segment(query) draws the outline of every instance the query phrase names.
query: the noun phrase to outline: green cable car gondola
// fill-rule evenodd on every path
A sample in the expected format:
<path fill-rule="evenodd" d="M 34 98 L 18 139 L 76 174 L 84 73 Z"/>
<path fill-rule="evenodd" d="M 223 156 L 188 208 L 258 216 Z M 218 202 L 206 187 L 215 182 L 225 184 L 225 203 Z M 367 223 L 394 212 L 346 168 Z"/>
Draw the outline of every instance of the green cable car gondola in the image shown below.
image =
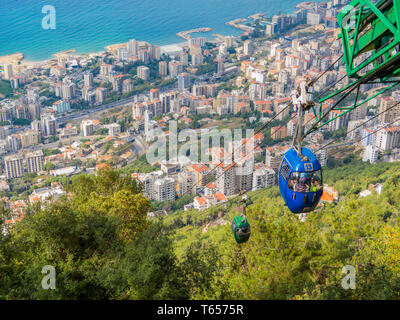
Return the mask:
<path fill-rule="evenodd" d="M 248 241 L 250 236 L 251 231 L 250 230 L 250 225 L 246 217 L 246 205 L 247 197 L 246 195 L 242 198 L 241 202 L 243 202 L 243 214 L 239 216 L 235 216 L 233 219 L 232 224 L 232 231 L 235 239 L 238 244 L 243 243 Z"/>
<path fill-rule="evenodd" d="M 238 244 L 242 243 L 247 242 L 250 236 L 250 225 L 246 217 L 242 216 L 236 216 L 233 218 L 232 227 L 232 231 L 235 239 Z"/>

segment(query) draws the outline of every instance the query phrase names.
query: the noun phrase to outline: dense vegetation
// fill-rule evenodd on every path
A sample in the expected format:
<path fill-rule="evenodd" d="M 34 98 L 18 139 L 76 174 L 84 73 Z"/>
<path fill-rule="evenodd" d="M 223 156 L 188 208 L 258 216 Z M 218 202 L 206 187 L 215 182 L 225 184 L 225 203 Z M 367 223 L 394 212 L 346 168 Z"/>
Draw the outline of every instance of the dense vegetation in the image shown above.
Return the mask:
<path fill-rule="evenodd" d="M 101 170 L 97 176 L 82 175 L 75 178 L 67 188 L 69 196 L 40 207 L 32 206 L 22 221 L 15 224 L 8 234 L 0 236 L 0 298 L 25 299 L 249 299 L 400 299 L 400 229 L 399 224 L 400 190 L 399 164 L 380 163 L 375 166 L 354 161 L 349 164 L 325 171 L 324 181 L 338 189 L 341 197 L 338 205 L 327 204 L 309 215 L 306 222 L 302 222 L 285 207 L 276 187 L 249 193 L 248 217 L 252 228 L 252 236 L 248 243 L 239 246 L 234 242 L 230 229 L 230 219 L 240 211 L 237 197 L 224 205 L 216 206 L 202 212 L 178 210 L 161 221 L 146 218 L 146 212 L 150 209 L 151 203 L 140 194 L 140 187 L 128 176 L 109 169 Z M 41 289 L 42 269 L 45 265 L 54 265 L 57 273 L 56 290 Z M 341 285 L 344 265 L 353 265 L 356 271 L 356 289 L 344 290 Z M 377 194 L 370 184 L 384 183 L 383 193 Z M 367 198 L 359 198 L 359 192 L 368 188 L 373 191 Z M 9 211 L 1 206 L 0 214 L 5 217 Z"/>
<path fill-rule="evenodd" d="M 176 251 L 178 256 L 184 255 L 188 246 L 198 242 L 205 243 L 210 242 L 216 246 L 219 266 L 214 276 L 213 284 L 201 298 L 266 299 L 398 299 L 400 295 L 400 229 L 399 224 L 400 190 L 399 164 L 380 163 L 376 165 L 364 164 L 356 162 L 330 170 L 325 170 L 325 181 L 339 190 L 341 197 L 337 206 L 330 204 L 309 215 L 306 222 L 302 222 L 285 208 L 277 188 L 258 191 L 249 194 L 250 204 L 248 208 L 248 217 L 252 227 L 252 237 L 246 245 L 238 245 L 234 242 L 230 229 L 230 222 L 233 216 L 239 212 L 237 203 L 230 203 L 201 212 L 177 212 L 169 216 L 164 222 L 169 230 L 175 230 Z M 356 290 L 344 290 L 341 285 L 343 275 L 342 268 L 346 265 L 353 265 L 356 270 Z M 377 183 L 384 183 L 383 193 L 379 195 L 374 191 L 366 198 L 359 198 L 359 192 Z M 213 223 L 217 225 L 204 232 L 204 227 Z M 225 221 L 225 226 L 217 223 L 222 217 Z"/>
<path fill-rule="evenodd" d="M 5 99 L 6 98 L 10 96 L 11 96 L 13 91 L 11 87 L 10 81 L 2 80 L 0 80 L 0 98 L 2 95 Z"/>

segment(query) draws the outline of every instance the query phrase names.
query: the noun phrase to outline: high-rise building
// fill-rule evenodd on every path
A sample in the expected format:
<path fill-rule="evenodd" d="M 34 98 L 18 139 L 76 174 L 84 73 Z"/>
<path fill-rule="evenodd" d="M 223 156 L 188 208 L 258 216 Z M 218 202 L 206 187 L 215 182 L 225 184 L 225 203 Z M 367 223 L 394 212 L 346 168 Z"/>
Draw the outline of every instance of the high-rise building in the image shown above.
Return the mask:
<path fill-rule="evenodd" d="M 318 25 L 320 23 L 321 19 L 321 15 L 317 13 L 309 12 L 307 14 L 307 24 L 312 25 Z"/>
<path fill-rule="evenodd" d="M 23 174 L 23 157 L 20 155 L 12 155 L 14 156 L 10 156 L 4 157 L 4 161 L 6 178 L 9 179 L 17 178 L 22 176 Z"/>
<path fill-rule="evenodd" d="M 94 125 L 92 120 L 82 120 L 80 128 L 81 128 L 81 135 L 84 136 L 89 136 L 93 135 L 94 131 Z"/>
<path fill-rule="evenodd" d="M 137 57 L 138 55 L 138 45 L 136 40 L 134 39 L 132 39 L 128 41 L 127 45 L 128 55 L 131 56 Z"/>
<path fill-rule="evenodd" d="M 224 75 L 225 71 L 225 67 L 224 60 L 222 59 L 218 59 L 216 62 L 216 72 L 218 76 L 220 76 Z"/>
<path fill-rule="evenodd" d="M 60 100 L 53 103 L 53 110 L 57 112 L 59 114 L 68 113 L 66 112 L 71 112 L 70 100 Z"/>
<path fill-rule="evenodd" d="M 6 139 L 6 138 L 8 135 L 8 129 L 6 127 L 0 126 L 0 140 L 2 140 Z"/>
<path fill-rule="evenodd" d="M 96 89 L 95 97 L 96 103 L 97 104 L 101 104 L 105 102 L 107 89 L 105 88 L 100 87 Z"/>
<path fill-rule="evenodd" d="M 44 157 L 43 152 L 42 150 L 38 150 L 33 152 L 27 153 L 25 157 L 26 159 L 27 168 L 27 172 L 31 173 L 35 172 L 39 172 L 43 170 Z"/>
<path fill-rule="evenodd" d="M 62 88 L 62 95 L 63 99 L 71 99 L 75 97 L 75 84 L 71 82 L 67 81 L 69 82 L 63 83 Z"/>
<path fill-rule="evenodd" d="M 183 72 L 183 66 L 181 62 L 173 60 L 172 59 L 169 63 L 168 67 L 169 71 L 169 74 L 173 76 L 177 76 L 179 74 Z"/>
<path fill-rule="evenodd" d="M 170 178 L 166 177 L 168 178 L 159 179 L 154 182 L 154 186 L 155 196 L 156 200 L 161 202 L 166 201 L 174 201 L 176 196 L 175 186 L 175 182 L 174 179 Z"/>
<path fill-rule="evenodd" d="M 38 120 L 33 120 L 31 123 L 31 130 L 39 132 L 41 132 L 41 122 Z"/>
<path fill-rule="evenodd" d="M 204 58 L 202 54 L 195 54 L 193 55 L 192 56 L 192 60 L 191 62 L 193 66 L 198 66 L 203 64 Z"/>
<path fill-rule="evenodd" d="M 113 123 L 109 125 L 108 126 L 109 133 L 107 134 L 110 136 L 116 136 L 120 134 L 121 132 L 121 126 L 117 123 Z"/>
<path fill-rule="evenodd" d="M 129 55 L 128 56 L 128 51 L 126 47 L 121 47 L 119 48 L 118 49 L 117 54 L 118 60 L 122 61 L 126 61 L 127 60 Z"/>
<path fill-rule="evenodd" d="M 123 79 L 122 86 L 122 93 L 127 93 L 133 90 L 133 86 L 132 81 L 131 79 L 125 79 L 124 81 Z"/>
<path fill-rule="evenodd" d="M 160 60 L 161 56 L 161 48 L 157 46 L 151 46 L 151 58 L 155 60 Z"/>
<path fill-rule="evenodd" d="M 166 61 L 160 61 L 159 64 L 159 75 L 162 77 L 166 77 L 168 73 L 168 66 Z"/>
<path fill-rule="evenodd" d="M 88 88 L 92 88 L 93 86 L 93 74 L 90 72 L 85 72 L 84 75 L 84 86 Z"/>
<path fill-rule="evenodd" d="M 13 69 L 12 64 L 4 64 L 4 78 L 5 80 L 9 80 L 14 76 L 13 73 Z"/>
<path fill-rule="evenodd" d="M 37 119 L 39 119 L 41 111 L 41 107 L 40 104 L 36 103 L 30 103 L 28 106 L 28 111 L 30 115 L 30 118 L 34 120 Z"/>
<path fill-rule="evenodd" d="M 189 172 L 182 172 L 178 174 L 177 192 L 179 196 L 191 195 L 194 194 L 194 189 L 193 187 L 195 182 L 193 173 Z"/>
<path fill-rule="evenodd" d="M 381 150 L 386 151 L 391 150 L 391 149 L 400 147 L 400 126 L 395 126 L 391 125 L 393 126 L 387 127 L 382 130 L 377 131 L 376 141 L 375 142 L 375 146 L 379 148 Z"/>
<path fill-rule="evenodd" d="M 39 144 L 40 142 L 40 134 L 38 131 L 28 130 L 26 131 L 20 135 L 21 139 L 21 144 L 22 148 L 23 148 Z"/>
<path fill-rule="evenodd" d="M 138 67 L 137 68 L 137 76 L 141 79 L 145 80 L 145 81 L 149 80 L 150 76 L 150 69 L 148 67 L 144 66 L 140 66 Z"/>
<path fill-rule="evenodd" d="M 189 74 L 185 72 L 186 73 L 183 73 L 179 74 L 178 79 L 178 90 L 182 91 L 190 87 L 190 79 Z"/>
<path fill-rule="evenodd" d="M 226 196 L 230 196 L 236 193 L 235 176 L 235 168 L 233 163 L 228 164 L 226 163 L 222 163 L 217 166 L 216 173 L 217 178 L 216 183 L 217 191 L 222 193 Z"/>
<path fill-rule="evenodd" d="M 122 87 L 123 75 L 114 75 L 111 79 L 112 84 L 113 88 L 113 91 L 117 92 L 121 92 L 122 91 Z"/>
<path fill-rule="evenodd" d="M 227 48 L 228 48 L 232 47 L 236 45 L 235 37 L 231 36 L 227 36 L 226 38 L 225 36 L 225 43 Z"/>
<path fill-rule="evenodd" d="M 26 105 L 18 105 L 16 108 L 16 115 L 15 115 L 17 119 L 27 119 L 29 118 L 29 114 L 28 109 Z"/>
<path fill-rule="evenodd" d="M 243 48 L 245 56 L 246 55 L 251 56 L 253 54 L 254 48 L 252 42 L 250 40 L 246 40 L 244 43 L 244 48 Z"/>
<path fill-rule="evenodd" d="M 266 148 L 266 158 L 265 163 L 267 167 L 271 167 L 275 172 L 278 172 L 281 163 L 286 149 L 275 146 L 271 147 Z"/>
<path fill-rule="evenodd" d="M 188 55 L 187 53 L 183 51 L 184 52 L 181 52 L 179 56 L 179 60 L 182 64 L 184 66 L 188 66 Z"/>
<path fill-rule="evenodd" d="M 107 77 L 109 77 L 113 69 L 112 65 L 108 64 L 101 64 L 100 67 L 100 75 Z"/>
<path fill-rule="evenodd" d="M 20 86 L 20 78 L 18 77 L 14 77 L 10 78 L 10 84 L 12 89 L 18 89 Z"/>
<path fill-rule="evenodd" d="M 139 50 L 139 60 L 146 64 L 150 61 L 150 56 L 148 51 L 144 49 L 140 49 L 142 50 Z"/>
<path fill-rule="evenodd" d="M 8 149 L 11 153 L 15 153 L 16 152 L 20 149 L 20 141 L 17 136 L 18 135 L 9 135 L 7 138 L 7 143 Z"/>
<path fill-rule="evenodd" d="M 258 190 L 264 188 L 270 187 L 274 185 L 276 180 L 276 175 L 275 171 L 271 168 L 262 163 L 256 163 L 254 166 L 252 189 L 253 191 Z"/>
<path fill-rule="evenodd" d="M 160 90 L 155 88 L 154 88 L 150 90 L 150 100 L 152 101 L 160 98 Z"/>
<path fill-rule="evenodd" d="M 400 107 L 399 105 L 395 107 L 391 108 L 397 102 L 394 97 L 388 96 L 390 97 L 383 97 L 381 98 L 381 102 L 379 108 L 379 121 L 382 123 L 388 123 L 400 116 Z M 387 109 L 392 108 L 389 110 Z"/>
<path fill-rule="evenodd" d="M 92 90 L 87 88 L 88 87 L 83 87 L 82 92 L 82 97 L 84 101 L 87 101 L 90 105 L 94 105 L 96 102 L 96 90 Z"/>
<path fill-rule="evenodd" d="M 41 121 L 42 135 L 45 136 L 53 136 L 57 134 L 57 125 L 56 120 L 54 116 L 49 114 L 47 114 L 42 116 Z"/>
<path fill-rule="evenodd" d="M 363 154 L 362 160 L 365 162 L 369 161 L 371 163 L 376 163 L 378 160 L 379 153 L 379 149 L 375 146 L 373 145 L 369 145 L 365 147 Z"/>

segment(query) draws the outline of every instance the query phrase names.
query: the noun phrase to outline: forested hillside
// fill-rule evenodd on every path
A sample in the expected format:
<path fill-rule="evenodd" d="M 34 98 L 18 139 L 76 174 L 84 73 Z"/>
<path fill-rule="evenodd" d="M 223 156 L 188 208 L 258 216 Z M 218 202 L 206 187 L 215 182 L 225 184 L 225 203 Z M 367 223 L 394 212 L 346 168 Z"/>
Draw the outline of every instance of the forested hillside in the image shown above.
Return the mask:
<path fill-rule="evenodd" d="M 218 269 L 215 274 L 213 290 L 208 290 L 206 295 L 195 296 L 199 298 L 270 299 L 396 299 L 400 297 L 400 228 L 399 221 L 400 199 L 400 163 L 382 163 L 371 165 L 357 161 L 351 164 L 325 171 L 325 182 L 337 189 L 340 194 L 340 200 L 337 206 L 326 204 L 325 208 L 309 214 L 307 221 L 303 223 L 285 207 L 277 188 L 249 193 L 250 204 L 248 208 L 248 216 L 252 229 L 252 235 L 248 243 L 240 245 L 236 244 L 230 230 L 230 221 L 234 214 L 238 214 L 236 205 L 228 203 L 225 207 L 215 207 L 203 212 L 177 212 L 165 220 L 166 225 L 180 227 L 175 234 L 176 251 L 179 256 L 184 253 L 188 244 L 195 243 L 200 239 L 203 244 L 216 245 Z M 341 285 L 342 269 L 346 265 L 353 265 L 356 270 L 356 290 L 344 290 Z M 228 224 L 209 229 L 204 233 L 192 224 L 204 225 L 209 221 L 217 219 L 222 215 Z M 374 191 L 366 198 L 359 198 L 359 192 L 377 183 L 384 183 L 383 193 L 379 195 Z"/>
<path fill-rule="evenodd" d="M 140 189 L 130 177 L 109 169 L 102 170 L 98 176 L 82 175 L 68 187 L 69 196 L 42 207 L 31 207 L 23 220 L 15 224 L 8 234 L 0 236 L 0 298 L 9 299 L 267 299 L 400 299 L 400 227 L 399 220 L 400 198 L 400 163 L 371 165 L 355 162 L 338 168 L 325 170 L 325 182 L 335 187 L 340 192 L 340 200 L 337 206 L 329 204 L 308 216 L 306 222 L 302 222 L 285 207 L 276 187 L 249 193 L 248 217 L 252 228 L 252 236 L 247 244 L 237 245 L 230 231 L 230 220 L 240 209 L 237 200 L 203 211 L 177 211 L 160 221 L 145 218 L 151 203 L 140 194 Z M 56 266 L 57 282 L 55 290 L 42 290 L 42 268 L 46 265 Z M 356 270 L 356 289 L 344 290 L 341 285 L 343 265 L 353 265 Z M 360 198 L 359 192 L 376 183 L 384 183 L 383 193 Z M 7 216 L 8 211 L 2 207 L 1 216 Z"/>

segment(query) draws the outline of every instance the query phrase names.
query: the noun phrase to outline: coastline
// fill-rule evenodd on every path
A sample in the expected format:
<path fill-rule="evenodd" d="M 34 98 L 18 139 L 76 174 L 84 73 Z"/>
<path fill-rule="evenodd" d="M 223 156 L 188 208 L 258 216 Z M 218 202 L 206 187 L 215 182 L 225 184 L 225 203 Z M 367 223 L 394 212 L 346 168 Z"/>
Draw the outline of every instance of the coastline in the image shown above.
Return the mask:
<path fill-rule="evenodd" d="M 110 44 L 103 47 L 104 50 L 94 51 L 91 50 L 86 52 L 78 52 L 74 49 L 69 49 L 59 52 L 53 53 L 51 58 L 39 60 L 26 59 L 24 54 L 19 52 L 0 56 L 0 63 L 10 63 L 6 61 L 12 61 L 11 63 L 16 63 L 22 66 L 32 66 L 46 64 L 57 58 L 57 55 L 60 55 L 73 52 L 76 56 L 81 56 L 98 55 L 102 52 L 107 51 L 111 52 L 125 44 L 127 42 Z M 251 29 L 243 25 L 240 23 L 259 16 L 265 16 L 264 12 L 258 12 L 245 18 L 238 18 L 224 22 L 225 24 L 235 29 L 243 32 L 242 35 Z M 193 28 L 189 30 L 181 31 L 175 34 L 176 36 L 187 40 L 191 37 L 191 33 L 196 33 L 205 31 L 207 33 L 211 32 L 213 28 L 205 27 L 200 27 L 198 28 Z M 183 47 L 186 42 L 181 42 L 176 41 L 159 46 L 162 51 L 168 51 L 168 49 L 179 47 Z M 209 41 L 219 41 L 221 40 L 220 36 L 227 36 L 218 33 L 211 35 L 215 38 Z M 299 2 L 290 11 L 290 13 L 307 1 Z M 10 59 L 10 57 L 20 55 L 23 57 L 19 59 Z M 312 2 L 320 2 L 323 0 L 312 0 Z M 138 41 L 141 42 L 148 42 L 146 41 Z"/>
<path fill-rule="evenodd" d="M 57 56 L 70 53 L 73 53 L 78 56 L 82 56 L 97 55 L 105 51 L 111 52 L 116 50 L 126 44 L 126 42 L 122 43 L 117 43 L 104 46 L 104 50 L 99 51 L 83 52 L 76 52 L 76 49 L 70 49 L 64 50 L 60 52 L 53 53 L 51 58 L 46 59 L 42 60 L 31 60 L 25 59 L 25 54 L 18 52 L 1 56 L 0 57 L 0 63 L 10 63 L 2 61 L 8 61 L 9 57 L 19 55 L 23 56 L 16 62 L 21 66 L 31 66 L 47 64 L 53 60 L 57 58 Z M 176 36 L 187 41 L 184 42 L 174 42 L 159 46 L 162 51 L 168 51 L 168 49 L 179 47 L 184 47 L 190 38 L 192 33 L 210 33 L 213 29 L 209 27 L 200 27 L 198 28 L 194 28 L 176 33 Z M 209 41 L 218 41 L 220 34 L 217 36 L 213 34 L 214 39 Z M 236 29 L 240 29 L 234 25 L 229 25 L 230 21 L 224 23 Z M 149 42 L 145 41 L 138 41 L 141 42 Z M 240 20 L 240 18 L 234 20 Z"/>

